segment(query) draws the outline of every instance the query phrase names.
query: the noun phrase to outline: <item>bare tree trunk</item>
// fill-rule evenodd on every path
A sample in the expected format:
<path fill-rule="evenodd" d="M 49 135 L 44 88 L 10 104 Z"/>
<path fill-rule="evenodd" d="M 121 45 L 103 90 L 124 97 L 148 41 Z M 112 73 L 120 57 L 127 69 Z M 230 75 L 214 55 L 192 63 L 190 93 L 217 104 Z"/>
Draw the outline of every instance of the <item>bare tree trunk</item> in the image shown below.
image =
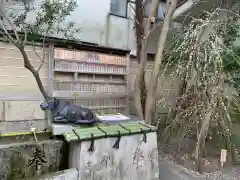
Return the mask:
<path fill-rule="evenodd" d="M 142 39 L 144 35 L 144 11 L 143 0 L 136 0 L 136 4 L 135 19 L 136 39 L 137 45 L 137 54 L 136 58 L 138 62 L 139 65 L 141 60 L 142 43 Z M 140 94 L 135 92 L 134 95 L 134 99 L 138 101 L 137 102 L 141 101 L 141 106 L 138 106 L 137 109 L 137 115 L 142 118 L 144 117 L 145 110 L 146 96 L 146 85 L 145 81 L 144 74 L 143 75 L 141 78 L 141 83 Z"/>
<path fill-rule="evenodd" d="M 141 60 L 139 66 L 139 68 L 137 72 L 134 87 L 134 97 L 135 107 L 137 112 L 137 116 L 141 119 L 143 120 L 144 118 L 143 110 L 142 106 L 142 102 L 143 103 L 141 98 L 142 94 L 142 89 L 144 78 L 144 72 L 145 64 L 147 64 L 142 62 L 142 61 L 146 61 L 147 57 L 146 58 L 145 48 L 141 50 Z"/>
<path fill-rule="evenodd" d="M 50 98 L 49 97 L 46 91 L 45 90 L 45 89 L 39 75 L 39 72 L 36 70 L 34 68 L 31 64 L 27 55 L 24 49 L 24 46 L 18 45 L 17 46 L 21 53 L 23 57 L 24 63 L 24 67 L 30 71 L 33 75 L 36 81 L 40 91 L 44 97 L 46 99 Z"/>
<path fill-rule="evenodd" d="M 154 117 L 156 105 L 156 99 L 155 94 L 156 96 L 157 83 L 160 70 L 160 66 L 161 66 L 164 48 L 165 43 L 167 39 L 167 36 L 172 18 L 174 12 L 176 8 L 177 2 L 177 0 L 168 0 L 168 6 L 165 19 L 163 24 L 161 28 L 161 32 L 158 43 L 158 47 L 156 56 L 151 75 L 151 81 L 149 81 L 148 91 L 146 105 L 145 111 L 146 109 L 145 121 L 148 123 L 152 123 Z"/>
<path fill-rule="evenodd" d="M 147 92 L 147 88 L 145 78 L 145 73 L 144 71 L 142 78 L 142 82 L 141 85 L 142 83 L 141 90 L 141 102 L 143 114 L 144 118 L 145 116 L 145 108 L 146 104 Z"/>
<path fill-rule="evenodd" d="M 36 81 L 40 91 L 44 97 L 46 99 L 50 98 L 49 97 L 44 87 L 40 77 L 39 72 L 42 67 L 44 63 L 45 57 L 44 51 L 45 43 L 45 36 L 43 42 L 42 56 L 41 58 L 35 49 L 35 45 L 33 45 L 34 51 L 41 61 L 40 66 L 36 69 L 34 68 L 30 62 L 27 54 L 25 50 L 25 46 L 28 39 L 27 38 L 28 32 L 26 28 L 24 28 L 24 37 L 20 37 L 18 31 L 17 33 L 17 29 L 13 23 L 5 16 L 4 12 L 0 9 L 0 18 L 1 16 L 0 23 L 0 29 L 3 31 L 0 31 L 0 34 L 7 40 L 12 44 L 14 44 L 20 51 L 23 57 L 24 65 L 24 67 L 30 71 L 33 75 Z M 9 32 L 5 25 L 3 20 L 6 20 L 9 24 L 12 29 L 14 36 Z"/>
<path fill-rule="evenodd" d="M 170 120 L 170 122 L 175 119 L 177 114 L 177 110 L 180 105 L 182 105 L 182 104 L 184 100 L 181 98 L 177 98 L 175 106 L 175 107 L 172 108 L 168 115 L 167 121 L 169 122 Z M 185 94 L 183 93 L 186 93 L 187 83 L 186 78 L 186 74 L 185 74 L 181 81 L 180 87 L 178 91 L 179 91 L 178 94 L 178 96 L 176 97 L 181 97 Z"/>
<path fill-rule="evenodd" d="M 151 17 L 154 16 L 159 4 L 159 0 L 156 0 L 152 2 L 149 14 L 146 25 L 144 25 L 143 20 L 143 11 L 144 13 L 143 5 L 143 1 L 139 0 L 136 0 L 136 15 L 139 13 L 138 16 L 139 16 L 136 20 L 136 25 L 140 27 L 138 31 L 142 33 L 137 34 L 137 54 L 140 58 L 139 62 L 140 62 L 138 70 L 136 76 L 134 87 L 134 102 L 137 113 L 137 115 L 140 119 L 144 119 L 145 110 L 146 94 L 147 90 L 144 78 L 144 71 L 147 60 L 147 49 L 146 49 L 149 37 L 151 33 Z M 140 13 L 137 8 L 141 7 L 140 6 L 142 7 L 142 11 Z M 137 3 L 141 2 L 141 4 L 137 4 Z"/>

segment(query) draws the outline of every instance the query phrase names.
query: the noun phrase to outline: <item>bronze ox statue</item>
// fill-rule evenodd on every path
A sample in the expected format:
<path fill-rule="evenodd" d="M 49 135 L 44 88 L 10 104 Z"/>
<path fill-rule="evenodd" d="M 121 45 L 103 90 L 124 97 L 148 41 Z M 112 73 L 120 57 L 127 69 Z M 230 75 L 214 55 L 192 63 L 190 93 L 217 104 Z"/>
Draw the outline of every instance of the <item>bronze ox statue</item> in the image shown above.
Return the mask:
<path fill-rule="evenodd" d="M 40 108 L 44 111 L 49 110 L 52 112 L 53 120 L 54 123 L 64 123 L 83 124 L 94 124 L 100 122 L 100 121 L 96 116 L 94 112 L 87 108 L 80 106 L 70 104 L 68 101 L 61 100 L 54 98 L 52 98 L 52 99 L 44 101 L 44 102 L 40 104 Z"/>

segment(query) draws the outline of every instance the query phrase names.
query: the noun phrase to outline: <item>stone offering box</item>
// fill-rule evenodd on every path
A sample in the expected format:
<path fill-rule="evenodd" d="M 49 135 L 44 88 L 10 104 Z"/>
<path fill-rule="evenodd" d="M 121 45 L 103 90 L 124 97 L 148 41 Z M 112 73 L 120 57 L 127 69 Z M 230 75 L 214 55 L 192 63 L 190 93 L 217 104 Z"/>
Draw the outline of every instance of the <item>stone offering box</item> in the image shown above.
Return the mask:
<path fill-rule="evenodd" d="M 118 180 L 150 180 L 159 178 L 157 141 L 156 136 L 156 128 L 152 126 L 146 125 L 144 122 L 138 121 L 127 122 L 116 124 L 102 124 L 91 127 L 83 128 L 74 128 L 72 132 L 64 133 L 64 138 L 69 144 L 69 168 L 76 168 L 79 172 L 78 180 L 107 180 L 111 179 Z"/>

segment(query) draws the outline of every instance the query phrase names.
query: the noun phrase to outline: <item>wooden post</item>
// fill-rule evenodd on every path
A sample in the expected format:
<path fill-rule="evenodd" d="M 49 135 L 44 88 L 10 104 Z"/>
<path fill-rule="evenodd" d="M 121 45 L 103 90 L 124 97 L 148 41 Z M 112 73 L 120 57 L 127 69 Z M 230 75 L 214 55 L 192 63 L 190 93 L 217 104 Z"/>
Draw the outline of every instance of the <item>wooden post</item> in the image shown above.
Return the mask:
<path fill-rule="evenodd" d="M 53 88 L 54 80 L 54 46 L 55 45 L 51 44 L 49 46 L 49 60 L 48 64 L 49 62 L 48 67 L 48 93 L 51 98 L 53 96 L 54 86 Z"/>
<path fill-rule="evenodd" d="M 4 12 L 4 8 L 5 6 L 6 0 L 0 0 L 0 11 Z"/>
<path fill-rule="evenodd" d="M 130 113 L 130 97 L 129 99 L 130 95 L 129 97 L 130 87 L 130 62 L 131 64 L 130 59 L 130 54 L 127 54 L 126 58 L 127 62 L 127 65 L 126 72 L 127 70 L 126 75 L 126 92 L 127 90 L 126 94 L 127 92 L 126 101 L 126 112 L 125 110 L 126 115 L 129 115 Z"/>
<path fill-rule="evenodd" d="M 48 51 L 49 55 L 48 64 L 48 93 L 51 98 L 53 96 L 54 86 L 53 87 L 54 83 L 54 44 L 50 44 L 49 47 Z M 45 114 L 46 120 L 47 118 L 46 127 L 50 127 L 52 123 L 52 116 L 51 112 L 46 112 Z"/>
<path fill-rule="evenodd" d="M 74 74 L 74 82 L 77 82 L 78 80 L 78 73 L 76 71 Z"/>

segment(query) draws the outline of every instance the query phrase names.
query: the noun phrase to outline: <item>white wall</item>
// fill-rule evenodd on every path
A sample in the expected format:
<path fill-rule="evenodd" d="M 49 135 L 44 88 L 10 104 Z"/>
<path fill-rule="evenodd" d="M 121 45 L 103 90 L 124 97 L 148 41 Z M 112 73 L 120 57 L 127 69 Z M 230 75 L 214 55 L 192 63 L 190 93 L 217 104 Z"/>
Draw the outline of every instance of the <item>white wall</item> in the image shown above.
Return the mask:
<path fill-rule="evenodd" d="M 134 4 L 128 5 L 128 14 L 127 18 L 117 17 L 118 16 L 109 15 L 110 9 L 110 0 L 77 0 L 78 6 L 75 10 L 67 19 L 68 22 L 74 22 L 77 28 L 81 29 L 80 33 L 76 34 L 76 38 L 82 41 L 94 43 L 101 45 L 106 46 L 123 49 L 130 49 L 134 52 L 136 48 L 136 44 L 135 35 L 133 31 L 134 23 L 133 21 L 134 17 L 134 10 L 130 7 L 134 7 Z M 150 38 L 150 42 L 148 45 L 148 52 L 152 53 L 156 52 L 157 43 L 160 31 L 160 26 L 152 34 Z M 181 16 L 181 14 L 190 9 L 193 4 L 192 0 L 188 0 L 188 2 L 178 8 L 174 14 L 174 18 Z M 35 19 L 34 13 L 31 13 L 28 18 L 30 22 Z M 35 4 L 40 4 L 41 0 L 33 0 Z M 11 9 L 18 8 L 21 6 L 15 6 L 11 5 Z M 164 3 L 160 3 L 160 6 L 164 6 Z M 62 37 L 62 35 L 58 34 L 56 35 Z"/>
<path fill-rule="evenodd" d="M 132 34 L 133 23 L 131 19 L 109 15 L 110 9 L 110 0 L 78 0 L 78 6 L 68 19 L 69 20 L 75 22 L 81 31 L 76 37 L 83 41 L 96 43 L 101 45 L 108 46 L 116 48 L 128 49 L 133 47 L 134 45 Z M 133 16 L 130 6 L 128 9 L 128 16 Z"/>
<path fill-rule="evenodd" d="M 44 113 L 39 107 L 39 103 L 43 98 L 36 83 L 36 81 L 30 71 L 25 68 L 23 63 L 22 56 L 19 50 L 13 45 L 8 43 L 0 42 L 0 121 L 13 121 L 37 119 L 44 119 Z M 48 89 L 48 52 L 45 52 L 45 61 L 40 71 L 39 70 L 40 77 L 46 90 Z M 32 46 L 26 46 L 25 50 L 33 67 L 38 68 L 42 62 L 34 52 Z M 36 51 L 40 54 L 42 53 L 42 47 L 36 47 Z"/>
<path fill-rule="evenodd" d="M 124 18 L 112 15 L 109 15 L 110 9 L 110 0 L 78 0 L 78 6 L 75 10 L 67 19 L 67 21 L 71 21 L 75 23 L 77 28 L 80 28 L 81 32 L 75 35 L 79 40 L 94 43 L 101 45 L 106 46 L 123 49 L 135 49 L 135 36 L 133 32 L 133 28 L 134 24 L 133 20 L 134 18 L 134 12 L 130 5 L 128 5 L 128 17 Z M 22 6 L 10 4 L 12 5 L 7 7 L 7 10 L 12 9 L 10 10 L 16 9 L 20 10 Z M 31 13 L 28 17 L 29 22 L 35 20 L 35 14 Z M 155 47 L 157 36 L 156 38 L 154 34 L 153 39 Z M 36 4 L 40 4 L 41 0 L 34 0 Z M 59 33 L 58 36 L 63 37 Z M 135 5 L 131 2 L 132 6 Z"/>
<path fill-rule="evenodd" d="M 77 37 L 81 40 L 83 41 L 96 43 L 100 44 L 104 44 L 105 43 L 106 35 L 106 22 L 109 10 L 110 10 L 110 0 L 105 0 L 101 1 L 97 0 L 78 0 L 78 6 L 68 19 L 68 20 L 73 22 L 76 23 L 77 28 L 80 28 L 81 30 Z"/>
<path fill-rule="evenodd" d="M 127 18 L 117 17 L 118 16 L 109 15 L 110 9 L 110 0 L 77 0 L 78 7 L 77 7 L 66 20 L 68 22 L 73 22 L 76 24 L 76 28 L 80 28 L 80 33 L 76 34 L 76 38 L 82 41 L 100 44 L 98 45 L 108 46 L 116 48 L 127 49 L 133 46 L 131 43 L 132 37 L 129 37 L 129 33 L 131 33 L 132 27 L 133 22 Z M 12 4 L 4 7 L 6 11 L 11 11 L 17 13 L 22 9 L 21 5 L 17 4 Z M 30 22 L 35 20 L 36 16 L 36 12 L 28 14 L 28 21 Z M 34 0 L 35 6 L 40 4 L 41 0 Z M 58 37 L 64 37 L 60 34 L 57 34 Z M 130 7 L 128 10 L 131 11 Z"/>

